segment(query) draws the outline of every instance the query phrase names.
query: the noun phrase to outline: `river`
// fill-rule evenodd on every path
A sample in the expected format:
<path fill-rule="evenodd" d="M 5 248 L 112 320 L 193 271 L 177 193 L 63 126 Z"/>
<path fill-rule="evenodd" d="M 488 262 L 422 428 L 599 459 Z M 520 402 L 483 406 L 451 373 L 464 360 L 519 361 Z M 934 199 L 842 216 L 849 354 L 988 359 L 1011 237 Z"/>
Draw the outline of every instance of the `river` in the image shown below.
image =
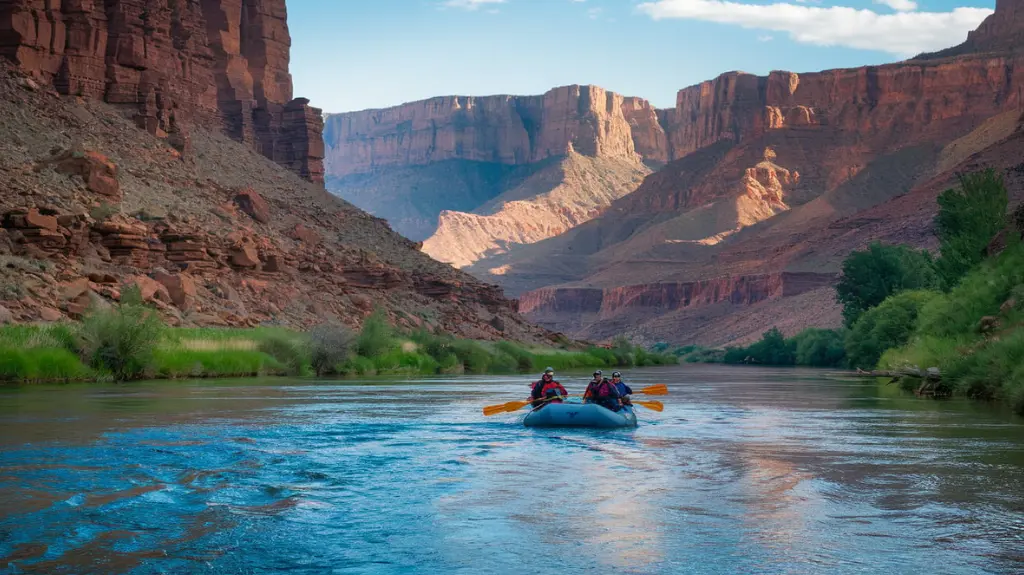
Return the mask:
<path fill-rule="evenodd" d="M 568 573 L 808 574 L 903 573 L 1024 573 L 1024 420 L 977 403 L 920 401 L 863 381 L 831 379 L 814 370 L 681 366 L 628 371 L 633 388 L 665 382 L 672 392 L 662 413 L 639 409 L 640 427 L 634 430 L 545 430 L 524 428 L 518 415 L 481 416 L 482 406 L 526 397 L 526 378 L 501 376 L 355 382 L 264 380 L 0 388 L 0 573 L 215 573 L 219 574 Z M 562 376 L 570 391 L 580 392 L 583 379 Z"/>

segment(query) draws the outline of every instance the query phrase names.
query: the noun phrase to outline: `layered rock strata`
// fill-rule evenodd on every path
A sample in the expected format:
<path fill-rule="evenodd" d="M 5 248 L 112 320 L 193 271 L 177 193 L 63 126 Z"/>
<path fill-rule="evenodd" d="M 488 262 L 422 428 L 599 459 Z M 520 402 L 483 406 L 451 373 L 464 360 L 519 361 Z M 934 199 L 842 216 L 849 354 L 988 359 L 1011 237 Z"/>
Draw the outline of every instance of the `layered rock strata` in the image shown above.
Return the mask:
<path fill-rule="evenodd" d="M 320 111 L 309 106 L 308 100 L 292 97 L 292 80 L 288 71 L 290 44 L 284 0 L 67 0 L 59 3 L 48 0 L 0 0 L 0 54 L 63 94 L 99 99 L 133 109 L 137 125 L 186 152 L 189 147 L 189 124 L 220 125 L 226 133 L 311 181 L 323 182 L 322 118 Z"/>

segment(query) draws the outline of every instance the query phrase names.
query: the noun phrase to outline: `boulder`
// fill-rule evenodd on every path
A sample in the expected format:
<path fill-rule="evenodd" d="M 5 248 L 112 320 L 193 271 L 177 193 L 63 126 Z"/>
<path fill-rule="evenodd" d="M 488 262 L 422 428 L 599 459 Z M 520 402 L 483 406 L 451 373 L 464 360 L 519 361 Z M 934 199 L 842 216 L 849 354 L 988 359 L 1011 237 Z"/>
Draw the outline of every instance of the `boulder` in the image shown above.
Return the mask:
<path fill-rule="evenodd" d="M 55 168 L 60 173 L 80 176 L 85 183 L 88 190 L 100 195 L 117 200 L 121 200 L 121 192 L 117 176 L 117 166 L 104 155 L 94 151 L 68 151 L 47 160 L 56 164 Z"/>
<path fill-rule="evenodd" d="M 241 191 L 234 197 L 234 203 L 238 206 L 240 210 L 247 214 L 256 221 L 262 223 L 269 223 L 271 216 L 269 204 L 254 190 L 250 188 Z"/>
<path fill-rule="evenodd" d="M 315 246 L 321 243 L 322 239 L 319 234 L 300 223 L 295 226 L 289 235 L 294 239 L 310 246 Z"/>
<path fill-rule="evenodd" d="M 188 273 L 172 274 L 162 271 L 155 271 L 153 274 L 153 279 L 160 283 L 167 291 L 171 301 L 176 306 L 183 311 L 189 311 L 194 308 L 197 295 L 196 287 L 194 279 Z"/>
<path fill-rule="evenodd" d="M 63 317 L 60 311 L 51 307 L 41 307 L 38 312 L 40 319 L 45 322 L 54 322 L 58 321 Z"/>
<path fill-rule="evenodd" d="M 167 304 L 173 303 L 166 287 L 162 284 L 154 279 L 147 276 L 133 276 L 124 283 L 126 287 L 136 285 L 140 290 L 143 302 L 161 302 Z"/>
<path fill-rule="evenodd" d="M 243 244 L 232 247 L 230 253 L 231 265 L 236 267 L 247 268 L 256 268 L 260 263 L 257 250 L 253 244 Z"/>
<path fill-rule="evenodd" d="M 4 306 L 0 305 L 0 325 L 4 325 L 10 323 L 14 321 L 14 316 L 12 312 Z"/>

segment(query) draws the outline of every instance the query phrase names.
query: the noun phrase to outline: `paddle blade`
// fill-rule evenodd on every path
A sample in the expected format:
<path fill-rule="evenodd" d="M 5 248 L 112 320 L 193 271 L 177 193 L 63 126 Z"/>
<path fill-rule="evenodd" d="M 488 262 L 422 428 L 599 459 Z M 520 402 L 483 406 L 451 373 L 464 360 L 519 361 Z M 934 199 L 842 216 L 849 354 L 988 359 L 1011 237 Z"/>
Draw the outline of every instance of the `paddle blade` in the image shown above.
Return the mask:
<path fill-rule="evenodd" d="M 514 412 L 519 410 L 532 402 L 530 401 L 518 401 L 514 402 L 509 402 L 505 404 L 505 412 Z"/>
<path fill-rule="evenodd" d="M 483 411 L 484 416 L 490 416 L 495 415 L 499 413 L 506 413 L 506 404 L 499 405 L 484 406 Z"/>
<path fill-rule="evenodd" d="M 640 393 L 647 395 L 669 395 L 669 390 L 665 384 L 659 384 L 651 386 L 639 390 Z"/>
<path fill-rule="evenodd" d="M 657 401 L 634 401 L 633 403 L 658 412 L 662 412 L 664 409 L 664 403 Z"/>

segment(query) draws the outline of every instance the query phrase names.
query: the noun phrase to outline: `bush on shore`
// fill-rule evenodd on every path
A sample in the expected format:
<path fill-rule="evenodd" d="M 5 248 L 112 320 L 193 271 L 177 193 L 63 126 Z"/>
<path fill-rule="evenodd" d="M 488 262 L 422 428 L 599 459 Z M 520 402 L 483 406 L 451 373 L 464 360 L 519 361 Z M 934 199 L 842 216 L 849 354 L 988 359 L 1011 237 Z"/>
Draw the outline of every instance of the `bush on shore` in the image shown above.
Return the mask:
<path fill-rule="evenodd" d="M 513 342 L 483 342 L 459 339 L 422 330 L 407 334 L 395 330 L 380 311 L 369 318 L 358 334 L 341 325 L 320 325 L 303 334 L 280 328 L 233 329 L 227 328 L 169 328 L 163 325 L 154 311 L 144 305 L 128 290 L 124 302 L 109 309 L 91 311 L 81 325 L 9 326 L 0 328 L 0 379 L 18 381 L 59 381 L 107 378 L 122 380 L 145 378 L 197 378 L 266 375 L 406 375 L 510 373 L 537 372 L 549 366 L 559 370 L 658 365 L 678 362 L 676 355 L 650 352 L 619 339 L 612 349 L 593 347 L 583 351 L 548 348 L 529 348 Z"/>

